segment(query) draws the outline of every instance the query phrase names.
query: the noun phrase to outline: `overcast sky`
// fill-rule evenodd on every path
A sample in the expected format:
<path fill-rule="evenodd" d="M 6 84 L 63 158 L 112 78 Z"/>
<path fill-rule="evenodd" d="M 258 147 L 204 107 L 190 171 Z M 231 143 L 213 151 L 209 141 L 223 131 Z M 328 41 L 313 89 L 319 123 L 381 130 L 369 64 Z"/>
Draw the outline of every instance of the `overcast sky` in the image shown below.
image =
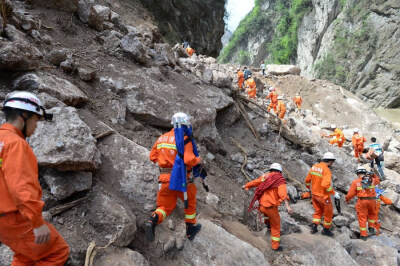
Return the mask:
<path fill-rule="evenodd" d="M 229 30 L 233 32 L 237 27 L 240 22 L 245 16 L 254 6 L 254 0 L 228 0 L 226 5 L 226 9 L 229 15 L 228 19 L 224 19 L 227 25 Z"/>

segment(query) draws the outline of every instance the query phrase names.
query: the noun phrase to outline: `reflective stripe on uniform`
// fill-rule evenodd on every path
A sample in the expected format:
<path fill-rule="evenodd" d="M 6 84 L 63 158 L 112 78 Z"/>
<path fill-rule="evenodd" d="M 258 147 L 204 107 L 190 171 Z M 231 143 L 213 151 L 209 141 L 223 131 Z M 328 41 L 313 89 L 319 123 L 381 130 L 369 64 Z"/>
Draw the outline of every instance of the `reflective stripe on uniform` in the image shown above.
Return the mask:
<path fill-rule="evenodd" d="M 279 237 L 275 237 L 271 236 L 271 239 L 274 241 L 278 241 L 279 243 L 280 239 Z"/>
<path fill-rule="evenodd" d="M 331 222 L 329 223 L 324 221 L 324 225 L 331 225 L 333 223 Z"/>
<path fill-rule="evenodd" d="M 161 143 L 157 145 L 157 149 L 165 148 L 169 149 L 173 149 L 176 150 L 176 144 L 165 143 Z"/>
<path fill-rule="evenodd" d="M 382 199 L 377 199 L 378 202 L 382 201 L 380 200 Z"/>
<path fill-rule="evenodd" d="M 189 215 L 185 214 L 185 219 L 195 219 L 196 215 L 196 213 L 195 213 L 191 215 Z"/>
<path fill-rule="evenodd" d="M 375 223 L 377 221 L 373 220 L 368 220 L 369 223 Z"/>
<path fill-rule="evenodd" d="M 315 218 L 314 217 L 313 222 L 320 222 L 322 220 L 320 219 Z"/>
<path fill-rule="evenodd" d="M 330 187 L 326 190 L 328 192 L 332 190 L 334 188 Z"/>
<path fill-rule="evenodd" d="M 166 217 L 166 214 L 164 210 L 160 209 L 156 209 L 155 212 L 159 212 L 163 215 L 163 219 L 167 218 Z"/>
<path fill-rule="evenodd" d="M 357 190 L 362 190 L 362 187 L 357 187 Z"/>
<path fill-rule="evenodd" d="M 360 228 L 360 231 L 366 231 L 368 229 L 366 228 Z"/>
<path fill-rule="evenodd" d="M 305 183 L 306 186 L 310 186 L 312 184 L 310 183 Z"/>
<path fill-rule="evenodd" d="M 371 185 L 373 186 L 369 186 L 366 188 L 375 188 L 375 186 Z"/>
<path fill-rule="evenodd" d="M 321 177 L 322 177 L 322 174 L 321 174 L 317 172 L 310 172 L 311 175 L 315 175 Z"/>
<path fill-rule="evenodd" d="M 3 159 L 0 159 L 0 169 L 2 167 L 2 163 Z"/>

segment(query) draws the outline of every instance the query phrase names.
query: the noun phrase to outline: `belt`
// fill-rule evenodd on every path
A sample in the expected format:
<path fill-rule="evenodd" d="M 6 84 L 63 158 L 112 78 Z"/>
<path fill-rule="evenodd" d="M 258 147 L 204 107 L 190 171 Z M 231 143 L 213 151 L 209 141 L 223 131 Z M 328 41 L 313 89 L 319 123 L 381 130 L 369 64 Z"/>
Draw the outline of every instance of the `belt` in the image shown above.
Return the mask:
<path fill-rule="evenodd" d="M 159 167 L 160 173 L 163 173 L 161 174 L 166 173 L 170 173 L 172 172 L 172 168 L 165 168 Z M 192 171 L 192 169 L 188 170 L 187 169 L 187 173 L 191 173 Z"/>
<path fill-rule="evenodd" d="M 374 200 L 377 198 L 375 197 L 361 197 L 358 199 L 363 200 Z"/>
<path fill-rule="evenodd" d="M 2 213 L 4 214 L 0 214 L 0 217 L 3 217 L 7 215 L 6 213 Z"/>

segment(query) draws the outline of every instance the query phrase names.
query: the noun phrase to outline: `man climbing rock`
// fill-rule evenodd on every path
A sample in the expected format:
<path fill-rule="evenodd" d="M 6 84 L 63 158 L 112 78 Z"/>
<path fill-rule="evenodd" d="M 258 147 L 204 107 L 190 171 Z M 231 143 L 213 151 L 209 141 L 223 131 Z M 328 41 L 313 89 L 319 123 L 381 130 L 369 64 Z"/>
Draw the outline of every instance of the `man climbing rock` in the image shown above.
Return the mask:
<path fill-rule="evenodd" d="M 382 177 L 385 177 L 384 173 L 382 168 L 383 168 L 384 155 L 384 151 L 381 144 L 375 142 L 377 141 L 376 137 L 372 137 L 371 139 L 371 143 L 369 146 L 369 147 L 368 151 L 366 155 L 366 159 L 370 160 L 370 164 L 371 168 L 374 168 L 374 163 L 375 161 Z"/>
<path fill-rule="evenodd" d="M 284 103 L 283 102 L 283 98 L 282 96 L 278 96 L 277 99 L 278 100 L 277 107 L 277 113 L 279 118 L 282 119 L 284 118 L 286 111 L 286 107 Z"/>
<path fill-rule="evenodd" d="M 289 214 L 292 215 L 292 210 L 289 204 L 289 199 L 287 192 L 286 181 L 282 174 L 282 166 L 278 163 L 273 163 L 270 167 L 269 172 L 261 176 L 257 179 L 243 185 L 242 188 L 248 190 L 249 188 L 256 187 L 255 195 L 249 207 L 249 211 L 251 211 L 255 202 L 259 202 L 258 210 L 267 217 L 271 228 L 271 246 L 274 251 L 282 251 L 283 249 L 280 245 L 280 217 L 278 209 L 282 202 L 285 202 L 286 207 Z"/>
<path fill-rule="evenodd" d="M 312 203 L 315 210 L 313 217 L 312 229 L 309 233 L 314 234 L 319 231 L 317 228 L 320 223 L 323 215 L 324 216 L 323 229 L 321 233 L 322 234 L 330 237 L 334 235 L 330 230 L 333 214 L 333 207 L 331 199 L 331 195 L 335 195 L 335 198 L 340 199 L 340 194 L 334 191 L 331 184 L 332 182 L 332 177 L 330 169 L 333 163 L 336 159 L 333 153 L 329 152 L 324 154 L 322 162 L 319 163 L 312 166 L 305 180 L 305 183 L 308 190 L 311 186 Z"/>
<path fill-rule="evenodd" d="M 266 100 L 270 99 L 270 103 L 267 109 L 268 113 L 272 107 L 276 114 L 277 112 L 278 96 L 276 92 L 275 88 L 271 87 L 269 89 L 270 93 L 269 94 L 266 98 Z"/>
<path fill-rule="evenodd" d="M 345 143 L 345 138 L 343 132 L 334 124 L 332 124 L 330 128 L 333 132 L 327 136 L 332 138 L 329 143 L 330 144 L 332 145 L 337 144 L 338 147 L 343 147 L 344 141 Z"/>
<path fill-rule="evenodd" d="M 0 212 L 0 241 L 9 247 L 14 253 L 12 265 L 36 265 L 61 266 L 67 261 L 69 253 L 68 245 L 54 227 L 43 219 L 42 214 L 44 203 L 41 199 L 42 191 L 38 178 L 38 163 L 33 151 L 24 138 L 32 136 L 37 126 L 37 122 L 43 120 L 51 121 L 53 115 L 46 113 L 40 101 L 34 94 L 27 92 L 15 92 L 4 101 L 3 110 L 7 122 L 0 127 L 0 193 L 1 197 Z"/>
<path fill-rule="evenodd" d="M 186 50 L 190 57 L 195 53 L 195 50 L 188 45 L 186 49 Z"/>
<path fill-rule="evenodd" d="M 352 138 L 352 142 L 354 149 L 354 155 L 356 159 L 360 162 L 360 158 L 359 158 L 362 153 L 364 149 L 364 142 L 366 142 L 366 138 L 359 133 L 359 129 L 355 127 L 354 132 Z"/>
<path fill-rule="evenodd" d="M 251 75 L 249 75 L 248 79 L 246 81 L 246 86 L 248 95 L 250 99 L 255 99 L 256 97 L 257 90 L 256 87 L 256 83 L 254 79 L 253 79 Z"/>
<path fill-rule="evenodd" d="M 296 93 L 296 95 L 293 99 L 293 101 L 295 104 L 295 105 L 300 112 L 301 108 L 302 99 L 300 95 L 300 93 Z"/>
<path fill-rule="evenodd" d="M 171 124 L 176 128 L 178 123 L 185 132 L 184 136 L 176 135 L 174 129 L 160 136 L 155 143 L 149 155 L 151 162 L 158 163 L 160 170 L 159 182 L 161 185 L 157 197 L 157 208 L 146 224 L 146 237 L 148 241 L 154 241 L 155 235 L 155 229 L 156 225 L 162 223 L 168 215 L 170 215 L 176 206 L 178 197 L 189 205 L 184 209 L 186 226 L 186 234 L 189 240 L 193 240 L 196 235 L 201 229 L 201 225 L 196 223 L 196 199 L 197 189 L 194 180 L 191 176 L 192 168 L 200 164 L 202 161 L 201 157 L 196 156 L 194 151 L 195 147 L 193 144 L 192 135 L 188 135 L 186 132 L 191 129 L 190 117 L 183 113 L 175 113 L 172 118 Z M 182 185 L 186 187 L 187 191 L 187 199 L 184 192 L 170 189 L 171 176 L 180 170 L 173 167 L 182 167 L 175 164 L 177 154 L 183 161 L 186 169 L 181 169 L 186 175 L 186 182 Z M 184 145 L 184 150 L 183 154 L 179 154 L 178 142 Z"/>
<path fill-rule="evenodd" d="M 379 178 L 367 174 L 367 170 L 363 166 L 358 166 L 356 170 L 357 179 L 353 181 L 347 194 L 345 197 L 346 204 L 354 197 L 357 196 L 358 198 L 357 202 L 355 206 L 359 223 L 360 233 L 360 238 L 363 240 L 367 240 L 368 233 L 367 232 L 367 219 L 368 221 L 368 228 L 375 228 L 376 226 L 375 214 L 376 210 L 376 197 L 375 186 L 380 184 Z M 374 229 L 370 229 L 371 231 Z"/>
<path fill-rule="evenodd" d="M 240 70 L 242 69 L 238 68 L 237 71 L 238 85 L 238 89 L 241 90 L 243 88 L 243 84 L 245 79 L 244 80 L 244 75 L 243 71 Z"/>

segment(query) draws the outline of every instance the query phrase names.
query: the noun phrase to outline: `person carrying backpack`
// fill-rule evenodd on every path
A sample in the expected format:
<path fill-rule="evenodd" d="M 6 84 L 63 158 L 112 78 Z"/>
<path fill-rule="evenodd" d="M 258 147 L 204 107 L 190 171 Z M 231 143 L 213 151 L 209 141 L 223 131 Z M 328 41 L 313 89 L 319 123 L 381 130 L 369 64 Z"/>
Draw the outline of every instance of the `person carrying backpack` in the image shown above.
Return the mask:
<path fill-rule="evenodd" d="M 251 78 L 252 74 L 251 70 L 246 67 L 244 67 L 244 77 L 246 81 L 250 76 Z"/>
<path fill-rule="evenodd" d="M 292 210 L 289 204 L 289 199 L 287 192 L 286 181 L 282 174 L 282 166 L 278 163 L 273 163 L 269 169 L 269 173 L 264 174 L 257 179 L 243 185 L 242 188 L 248 190 L 249 188 L 256 187 L 255 194 L 249 206 L 249 211 L 255 209 L 254 205 L 257 200 L 259 203 L 258 210 L 268 218 L 271 229 L 271 246 L 274 251 L 282 251 L 283 249 L 280 245 L 280 217 L 278 208 L 284 201 L 289 214 L 292 215 Z"/>

